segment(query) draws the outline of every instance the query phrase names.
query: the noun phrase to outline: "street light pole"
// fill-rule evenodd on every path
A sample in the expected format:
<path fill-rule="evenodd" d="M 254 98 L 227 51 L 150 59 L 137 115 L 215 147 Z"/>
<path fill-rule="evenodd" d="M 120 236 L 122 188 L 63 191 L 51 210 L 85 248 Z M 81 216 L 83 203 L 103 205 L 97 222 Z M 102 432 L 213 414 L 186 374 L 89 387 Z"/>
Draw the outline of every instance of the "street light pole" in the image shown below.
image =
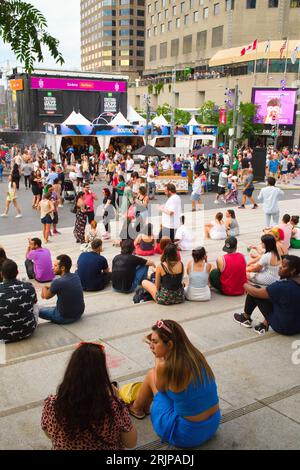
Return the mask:
<path fill-rule="evenodd" d="M 237 134 L 237 118 L 238 114 L 239 98 L 239 86 L 238 81 L 235 87 L 235 98 L 233 112 L 233 133 L 231 141 L 230 150 L 230 166 L 232 166 L 233 162 L 234 151 L 236 138 Z"/>
<path fill-rule="evenodd" d="M 144 101 L 146 105 L 146 121 L 145 140 L 147 146 L 149 143 L 149 127 L 151 116 L 151 110 L 150 106 L 151 102 L 151 96 L 147 94 L 145 94 L 144 97 Z"/>
<path fill-rule="evenodd" d="M 172 72 L 172 91 L 171 110 L 171 120 L 170 139 L 170 146 L 173 148 L 175 145 L 174 129 L 175 125 L 175 94 L 176 74 L 176 68 L 174 68 Z"/>

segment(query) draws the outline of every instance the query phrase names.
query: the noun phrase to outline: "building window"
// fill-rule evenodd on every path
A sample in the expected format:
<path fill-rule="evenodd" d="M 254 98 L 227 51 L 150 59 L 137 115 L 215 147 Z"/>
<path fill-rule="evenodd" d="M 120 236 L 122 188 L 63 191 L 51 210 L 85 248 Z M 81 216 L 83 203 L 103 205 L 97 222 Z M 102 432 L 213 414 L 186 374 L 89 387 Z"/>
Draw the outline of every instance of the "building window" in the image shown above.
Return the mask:
<path fill-rule="evenodd" d="M 185 3 L 183 2 L 181 2 L 180 7 L 180 13 L 183 13 L 185 5 Z"/>
<path fill-rule="evenodd" d="M 155 61 L 156 59 L 156 53 L 157 49 L 156 45 L 154 45 L 150 47 L 150 62 Z"/>
<path fill-rule="evenodd" d="M 207 46 L 207 31 L 202 31 L 197 33 L 197 49 L 199 49 L 202 51 L 206 50 Z"/>
<path fill-rule="evenodd" d="M 255 9 L 256 7 L 256 0 L 246 0 L 246 8 L 249 9 Z"/>
<path fill-rule="evenodd" d="M 165 19 L 169 18 L 169 10 L 165 10 Z"/>
<path fill-rule="evenodd" d="M 269 0 L 268 3 L 268 7 L 271 8 L 278 8 L 278 2 L 279 4 L 278 0 Z"/>
<path fill-rule="evenodd" d="M 172 31 L 172 21 L 169 21 L 168 24 L 168 31 Z"/>
<path fill-rule="evenodd" d="M 163 59 L 167 58 L 167 42 L 165 42 L 160 44 L 160 59 Z"/>
<path fill-rule="evenodd" d="M 180 28 L 180 18 L 176 18 L 176 28 Z"/>
<path fill-rule="evenodd" d="M 154 28 L 154 36 L 156 36 L 158 32 L 158 29 L 156 25 Z"/>
<path fill-rule="evenodd" d="M 197 11 L 196 10 L 193 14 L 193 20 L 194 22 L 198 22 L 199 20 L 199 12 Z"/>
<path fill-rule="evenodd" d="M 151 29 L 149 29 L 151 28 L 147 29 L 147 37 L 150 38 L 151 36 Z"/>
<path fill-rule="evenodd" d="M 224 27 L 222 26 L 218 26 L 220 27 L 213 28 L 212 31 L 212 47 L 218 47 L 223 45 L 223 31 Z"/>
<path fill-rule="evenodd" d="M 173 6 L 172 10 L 173 14 L 173 16 L 176 16 L 177 12 L 176 6 L 177 5 Z"/>
<path fill-rule="evenodd" d="M 187 54 L 192 52 L 192 35 L 188 35 L 183 38 L 183 54 Z"/>
<path fill-rule="evenodd" d="M 179 50 L 179 39 L 175 39 L 171 40 L 171 57 L 178 56 Z"/>
<path fill-rule="evenodd" d="M 137 67 L 144 67 L 144 61 L 142 60 L 137 60 L 136 63 Z"/>
<path fill-rule="evenodd" d="M 184 16 L 184 24 L 186 27 L 189 23 L 189 15 L 188 14 Z"/>
<path fill-rule="evenodd" d="M 162 14 L 160 11 L 158 14 L 158 22 L 160 23 L 162 19 Z"/>
<path fill-rule="evenodd" d="M 203 8 L 203 18 L 206 19 L 209 17 L 209 11 L 208 7 L 204 7 L 206 8 Z"/>
<path fill-rule="evenodd" d="M 161 33 L 164 33 L 165 31 L 165 24 L 161 24 Z"/>
<path fill-rule="evenodd" d="M 214 14 L 215 16 L 219 14 L 220 12 L 220 5 L 221 4 L 218 3 L 214 4 Z"/>
<path fill-rule="evenodd" d="M 226 11 L 229 11 L 234 10 L 234 0 L 226 0 L 226 4 L 225 7 Z"/>
<path fill-rule="evenodd" d="M 290 5 L 291 8 L 300 8 L 300 0 L 291 0 Z"/>

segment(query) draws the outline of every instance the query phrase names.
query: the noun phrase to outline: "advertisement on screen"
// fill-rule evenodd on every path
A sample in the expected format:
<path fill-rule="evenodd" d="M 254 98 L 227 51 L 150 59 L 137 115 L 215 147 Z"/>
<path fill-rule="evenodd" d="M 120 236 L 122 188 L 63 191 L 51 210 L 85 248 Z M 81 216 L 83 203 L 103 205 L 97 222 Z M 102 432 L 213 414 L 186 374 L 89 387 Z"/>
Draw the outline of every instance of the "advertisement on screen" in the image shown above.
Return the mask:
<path fill-rule="evenodd" d="M 258 106 L 257 114 L 254 121 L 259 124 L 274 125 L 294 125 L 297 94 L 297 89 L 287 89 L 283 90 L 276 88 L 278 89 L 253 89 L 252 98 L 252 102 Z"/>
<path fill-rule="evenodd" d="M 115 82 L 117 81 L 97 80 L 76 79 L 70 78 L 59 78 L 37 77 L 31 77 L 30 81 L 31 89 L 44 90 L 54 90 L 77 91 L 87 91 L 94 92 L 92 91 L 104 92 L 127 93 L 127 84 L 125 81 Z"/>

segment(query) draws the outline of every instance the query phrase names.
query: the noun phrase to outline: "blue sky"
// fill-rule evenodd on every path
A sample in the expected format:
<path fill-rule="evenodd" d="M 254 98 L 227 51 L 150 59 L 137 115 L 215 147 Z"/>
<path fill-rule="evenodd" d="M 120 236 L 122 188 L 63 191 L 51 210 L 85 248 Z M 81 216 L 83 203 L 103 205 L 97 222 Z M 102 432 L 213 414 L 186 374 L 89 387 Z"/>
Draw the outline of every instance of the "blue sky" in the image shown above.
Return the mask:
<path fill-rule="evenodd" d="M 65 60 L 64 69 L 80 69 L 80 0 L 31 0 L 28 2 L 35 6 L 43 13 L 47 20 L 49 33 L 60 40 L 60 49 L 62 52 Z M 0 38 L 0 68 L 6 67 L 8 59 L 10 62 L 10 66 L 19 65 L 16 60 L 8 45 L 4 45 Z M 58 68 L 58 67 L 47 52 L 44 53 L 45 60 L 41 67 L 50 68 Z"/>

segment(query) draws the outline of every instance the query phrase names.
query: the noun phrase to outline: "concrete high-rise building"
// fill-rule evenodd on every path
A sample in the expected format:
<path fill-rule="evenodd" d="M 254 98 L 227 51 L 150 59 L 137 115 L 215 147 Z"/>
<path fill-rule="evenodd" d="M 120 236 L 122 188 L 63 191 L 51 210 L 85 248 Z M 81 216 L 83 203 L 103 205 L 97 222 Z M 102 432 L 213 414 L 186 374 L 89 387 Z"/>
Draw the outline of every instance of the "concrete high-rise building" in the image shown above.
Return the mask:
<path fill-rule="evenodd" d="M 259 43 L 268 40 L 299 39 L 300 9 L 300 0 L 147 0 L 146 5 L 146 37 L 145 68 L 146 72 L 154 72 L 180 65 L 195 67 L 205 66 L 212 57 L 220 50 L 233 48 L 250 43 L 257 39 Z"/>
<path fill-rule="evenodd" d="M 81 64 L 83 72 L 84 71 L 119 72 L 134 76 L 143 71 L 144 67 L 145 25 L 145 0 L 81 0 Z"/>

